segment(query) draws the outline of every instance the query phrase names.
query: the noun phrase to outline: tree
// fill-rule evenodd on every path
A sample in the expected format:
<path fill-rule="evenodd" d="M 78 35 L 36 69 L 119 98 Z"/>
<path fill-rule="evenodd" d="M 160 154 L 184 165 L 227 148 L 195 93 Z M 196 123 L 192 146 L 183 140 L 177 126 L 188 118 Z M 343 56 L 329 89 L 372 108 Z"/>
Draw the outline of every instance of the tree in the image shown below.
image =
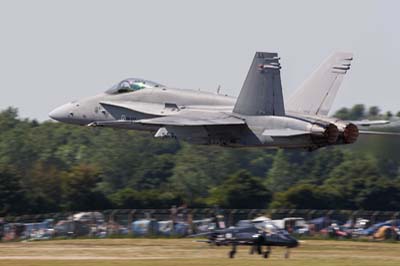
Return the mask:
<path fill-rule="evenodd" d="M 337 200 L 336 195 L 325 190 L 320 187 L 308 184 L 300 184 L 293 187 L 286 191 L 277 193 L 275 195 L 273 201 L 270 206 L 272 208 L 302 209 L 327 209 L 334 208 L 337 206 L 335 204 Z"/>
<path fill-rule="evenodd" d="M 379 116 L 380 112 L 381 111 L 379 107 L 375 106 L 371 106 L 369 109 L 368 114 L 369 117 L 375 117 Z"/>
<path fill-rule="evenodd" d="M 359 120 L 365 117 L 365 105 L 361 104 L 356 104 L 350 109 L 346 108 L 342 108 L 335 112 L 334 116 L 343 120 Z M 374 107 L 372 111 L 376 111 Z"/>
<path fill-rule="evenodd" d="M 280 149 L 276 154 L 271 168 L 268 173 L 265 183 L 267 187 L 270 191 L 279 192 L 287 189 L 291 186 L 296 183 L 297 179 L 295 168 L 288 160 L 285 154 L 284 150 Z"/>
<path fill-rule="evenodd" d="M 289 151 L 273 151 L 261 148 L 253 149 L 232 149 L 213 146 L 200 146 L 174 140 L 156 139 L 149 133 L 101 128 L 78 127 L 60 123 L 42 122 L 19 118 L 16 108 L 8 108 L 0 113 L 0 174 L 0 209 L 4 214 L 19 213 L 39 213 L 46 212 L 115 208 L 163 208 L 185 203 L 190 207 L 211 207 L 214 203 L 229 207 L 238 206 L 253 208 L 266 206 L 273 193 L 275 203 L 284 206 L 334 208 L 393 209 L 398 203 L 398 190 L 400 186 L 400 151 L 397 139 L 372 136 L 361 138 L 352 146 L 326 147 L 311 153 L 299 150 Z M 341 109 L 342 118 L 352 120 L 352 116 L 369 115 L 377 112 L 370 108 L 365 112 L 362 106 Z M 250 196 L 259 194 L 256 201 Z M 241 170 L 246 173 L 237 176 Z"/>
<path fill-rule="evenodd" d="M 61 177 L 62 173 L 56 168 L 54 164 L 47 164 L 41 161 L 39 161 L 34 164 L 32 169 L 30 169 L 28 176 L 24 177 L 23 184 L 27 193 L 26 197 L 27 197 L 34 212 L 56 212 L 61 210 L 60 206 L 62 203 L 62 179 Z"/>
<path fill-rule="evenodd" d="M 344 120 L 350 120 L 350 111 L 349 109 L 344 107 L 344 108 L 339 109 L 334 115 L 334 117 Z"/>
<path fill-rule="evenodd" d="M 129 209 L 141 208 L 143 207 L 142 200 L 140 196 L 140 192 L 134 190 L 130 188 L 124 188 L 126 189 L 122 189 L 115 193 L 110 196 L 110 200 L 112 201 L 114 207 L 118 208 Z"/>
<path fill-rule="evenodd" d="M 217 205 L 229 208 L 265 208 L 271 200 L 271 194 L 264 186 L 261 179 L 250 175 L 250 173 L 244 170 L 241 170 L 230 177 L 219 186 L 211 190 L 211 194 L 207 201 L 210 205 Z"/>
<path fill-rule="evenodd" d="M 361 191 L 359 198 L 358 207 L 362 209 L 369 210 L 375 210 L 396 211 L 399 209 L 400 201 L 400 185 L 396 183 L 392 182 L 381 182 L 367 190 Z"/>
<path fill-rule="evenodd" d="M 19 122 L 18 117 L 18 110 L 17 108 L 9 107 L 7 109 L 1 112 L 0 113 L 0 132 L 3 132 L 10 129 L 14 128 L 17 124 Z"/>
<path fill-rule="evenodd" d="M 362 204 L 365 200 L 365 195 L 381 182 L 385 179 L 380 174 L 376 159 L 365 156 L 354 157 L 349 154 L 349 156 L 331 172 L 329 178 L 324 183 L 324 188 L 335 193 L 340 194 L 345 201 L 337 202 L 338 208 L 347 209 L 354 209 L 361 208 Z"/>
<path fill-rule="evenodd" d="M 303 183 L 307 183 L 315 185 L 322 185 L 327 178 L 329 178 L 329 175 L 334 168 L 341 163 L 342 163 L 345 157 L 346 151 L 342 149 L 334 147 L 326 148 L 325 149 L 316 151 L 310 154 L 309 152 L 306 156 L 306 160 L 303 163 L 299 165 L 298 169 L 299 175 L 303 178 L 298 182 Z"/>
<path fill-rule="evenodd" d="M 162 155 L 154 156 L 154 159 L 150 161 L 147 165 L 142 165 L 137 171 L 136 175 L 138 176 L 136 180 L 134 180 L 134 187 L 139 190 L 152 189 L 156 189 L 164 185 L 168 182 L 168 178 L 172 175 L 172 173 L 174 166 L 174 162 L 170 155 L 166 154 Z"/>
<path fill-rule="evenodd" d="M 161 191 L 155 190 L 146 190 L 138 191 L 130 188 L 126 188 L 120 190 L 113 194 L 109 197 L 112 203 L 115 208 L 131 209 L 140 208 L 168 208 L 174 205 L 178 205 L 181 203 L 181 199 L 175 197 L 174 193 L 166 193 Z"/>
<path fill-rule="evenodd" d="M 248 169 L 254 175 L 262 177 L 266 176 L 268 172 L 272 166 L 274 159 L 274 157 L 271 151 L 260 150 L 259 152 L 253 151 L 253 153 L 254 159 L 250 158 Z"/>
<path fill-rule="evenodd" d="M 0 215 L 15 214 L 21 213 L 25 211 L 29 210 L 28 204 L 26 204 L 24 190 L 23 192 L 22 188 L 19 183 L 19 177 L 14 173 L 9 170 L 4 169 L 0 169 Z"/>
<path fill-rule="evenodd" d="M 393 117 L 393 113 L 391 111 L 387 111 L 385 115 L 387 119 L 389 119 Z"/>
<path fill-rule="evenodd" d="M 95 190 L 96 185 L 99 180 L 99 172 L 94 166 L 88 165 L 79 165 L 72 168 L 70 172 L 65 175 L 64 180 L 64 202 L 66 209 L 78 211 L 104 209 L 110 207 L 110 203 L 106 198 L 101 192 Z"/>
<path fill-rule="evenodd" d="M 183 199 L 184 203 L 190 206 L 204 206 L 204 200 L 208 195 L 209 189 L 215 185 L 217 180 L 222 177 L 217 177 L 218 172 L 214 171 L 210 172 L 210 169 L 214 169 L 214 163 L 212 160 L 212 154 L 211 152 L 192 145 L 184 145 L 182 150 L 177 155 L 172 175 L 169 179 L 169 183 L 167 187 L 167 190 L 175 194 L 177 198 Z"/>
<path fill-rule="evenodd" d="M 350 111 L 350 119 L 353 120 L 359 120 L 363 118 L 365 114 L 365 106 L 362 104 L 357 104 L 353 106 Z"/>

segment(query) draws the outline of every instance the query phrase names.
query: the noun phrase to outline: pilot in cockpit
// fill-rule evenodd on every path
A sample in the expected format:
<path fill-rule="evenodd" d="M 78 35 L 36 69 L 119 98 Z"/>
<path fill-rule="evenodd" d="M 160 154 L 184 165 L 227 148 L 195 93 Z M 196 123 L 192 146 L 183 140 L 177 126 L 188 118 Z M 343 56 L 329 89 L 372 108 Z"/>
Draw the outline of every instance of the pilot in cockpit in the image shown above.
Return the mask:
<path fill-rule="evenodd" d="M 132 92 L 147 88 L 163 87 L 163 85 L 157 83 L 152 81 L 140 79 L 132 78 L 128 78 L 130 79 L 126 79 L 115 85 L 110 89 L 105 92 L 108 94 L 118 94 Z"/>

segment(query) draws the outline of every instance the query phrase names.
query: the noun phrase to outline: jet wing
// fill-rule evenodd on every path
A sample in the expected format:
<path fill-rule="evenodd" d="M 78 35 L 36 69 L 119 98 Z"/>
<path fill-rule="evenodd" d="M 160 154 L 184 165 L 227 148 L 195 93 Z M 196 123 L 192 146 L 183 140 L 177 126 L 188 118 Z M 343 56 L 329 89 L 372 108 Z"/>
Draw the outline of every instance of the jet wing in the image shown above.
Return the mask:
<path fill-rule="evenodd" d="M 142 119 L 134 122 L 145 125 L 173 126 L 207 126 L 230 125 L 244 125 L 245 121 L 230 115 L 222 113 L 208 112 L 196 112 L 190 111 L 188 112 L 183 112 L 179 114 L 168 116 L 160 117 L 149 119 Z"/>
<path fill-rule="evenodd" d="M 241 119 L 235 117 L 231 115 L 219 112 L 195 111 L 183 111 L 183 110 L 178 113 L 173 115 L 168 116 L 164 116 L 146 119 L 134 120 L 127 120 L 105 121 L 95 121 L 87 126 L 127 126 L 137 124 L 153 126 L 208 126 L 231 125 L 244 125 L 245 121 Z"/>

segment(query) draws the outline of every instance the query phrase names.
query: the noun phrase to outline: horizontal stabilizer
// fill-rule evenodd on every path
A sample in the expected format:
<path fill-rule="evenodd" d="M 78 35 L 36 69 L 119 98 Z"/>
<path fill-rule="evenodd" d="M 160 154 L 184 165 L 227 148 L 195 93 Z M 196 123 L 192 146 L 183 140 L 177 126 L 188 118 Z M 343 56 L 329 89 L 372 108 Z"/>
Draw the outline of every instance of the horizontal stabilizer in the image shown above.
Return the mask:
<path fill-rule="evenodd" d="M 280 137 L 288 137 L 306 135 L 311 133 L 307 131 L 306 131 L 290 129 L 265 129 L 262 134 L 263 136 Z"/>
<path fill-rule="evenodd" d="M 381 131 L 359 131 L 359 134 L 368 135 L 374 135 L 391 136 L 398 136 L 396 137 L 400 136 L 400 132 Z"/>
<path fill-rule="evenodd" d="M 351 121 L 351 123 L 355 124 L 355 125 L 364 127 L 373 126 L 377 126 L 390 124 L 390 121 L 386 120 L 362 120 L 360 121 Z"/>

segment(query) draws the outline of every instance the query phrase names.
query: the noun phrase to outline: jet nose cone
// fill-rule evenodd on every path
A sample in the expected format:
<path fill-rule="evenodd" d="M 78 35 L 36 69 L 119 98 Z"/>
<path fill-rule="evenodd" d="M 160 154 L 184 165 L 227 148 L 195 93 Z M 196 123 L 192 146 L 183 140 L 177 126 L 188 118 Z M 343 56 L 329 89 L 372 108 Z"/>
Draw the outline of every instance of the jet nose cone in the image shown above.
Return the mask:
<path fill-rule="evenodd" d="M 49 117 L 55 120 L 62 122 L 66 122 L 69 120 L 71 107 L 70 104 L 66 104 L 59 107 L 58 107 L 49 113 Z"/>

